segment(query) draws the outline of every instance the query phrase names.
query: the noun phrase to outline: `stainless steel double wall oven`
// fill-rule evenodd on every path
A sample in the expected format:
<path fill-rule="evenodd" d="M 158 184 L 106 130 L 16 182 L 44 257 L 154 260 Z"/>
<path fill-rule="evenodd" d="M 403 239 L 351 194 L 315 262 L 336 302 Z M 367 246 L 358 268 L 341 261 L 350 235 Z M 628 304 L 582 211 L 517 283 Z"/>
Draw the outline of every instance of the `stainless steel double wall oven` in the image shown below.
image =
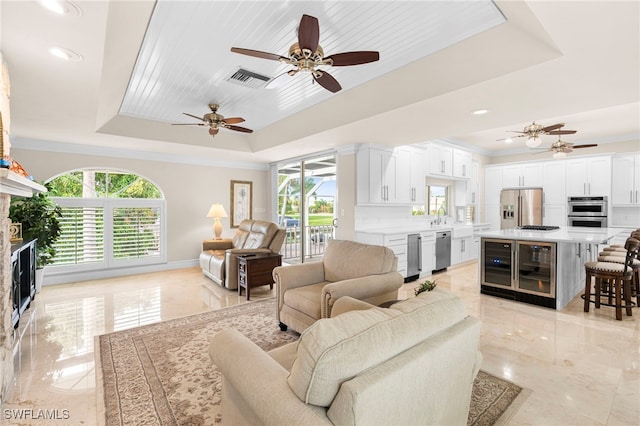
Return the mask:
<path fill-rule="evenodd" d="M 604 228 L 608 226 L 608 201 L 606 196 L 589 196 L 585 197 L 568 197 L 568 226 L 570 226 Z"/>

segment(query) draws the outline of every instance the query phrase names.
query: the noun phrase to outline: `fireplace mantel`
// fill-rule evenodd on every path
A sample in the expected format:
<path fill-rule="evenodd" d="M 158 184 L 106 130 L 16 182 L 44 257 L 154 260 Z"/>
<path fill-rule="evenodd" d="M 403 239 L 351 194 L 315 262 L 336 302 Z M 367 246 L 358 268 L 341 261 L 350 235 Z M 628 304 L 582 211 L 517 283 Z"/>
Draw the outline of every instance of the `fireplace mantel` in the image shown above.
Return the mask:
<path fill-rule="evenodd" d="M 16 196 L 31 197 L 34 193 L 46 192 L 46 188 L 39 184 L 18 174 L 7 169 L 2 168 L 0 171 L 0 194 L 7 194 Z"/>

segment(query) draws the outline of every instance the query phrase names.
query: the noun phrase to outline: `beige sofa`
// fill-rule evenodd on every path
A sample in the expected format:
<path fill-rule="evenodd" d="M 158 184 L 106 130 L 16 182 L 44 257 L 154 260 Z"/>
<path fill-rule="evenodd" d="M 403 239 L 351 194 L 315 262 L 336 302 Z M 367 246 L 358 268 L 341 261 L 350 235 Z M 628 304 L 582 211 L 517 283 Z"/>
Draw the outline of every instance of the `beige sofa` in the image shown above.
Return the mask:
<path fill-rule="evenodd" d="M 437 289 L 397 303 L 387 309 L 376 307 L 348 297 L 342 298 L 335 303 L 334 309 L 343 313 L 334 317 L 319 320 L 302 333 L 299 341 L 265 352 L 235 329 L 226 329 L 213 336 L 209 349 L 210 357 L 222 373 L 222 424 L 247 425 L 428 425 L 466 425 L 473 383 L 483 358 L 478 350 L 480 323 L 476 318 L 467 316 L 463 302 L 447 290 Z"/>
<path fill-rule="evenodd" d="M 398 299 L 398 289 L 403 285 L 403 276 L 397 272 L 397 258 L 392 250 L 385 247 L 342 240 L 330 240 L 324 255 L 322 261 L 274 268 L 273 274 L 277 289 L 277 315 L 281 329 L 286 330 L 288 326 L 300 333 L 319 319 L 331 317 L 332 306 L 340 297 L 349 296 L 376 305 L 389 301 Z"/>
<path fill-rule="evenodd" d="M 254 253 L 279 253 L 285 238 L 285 230 L 279 227 L 275 223 L 267 221 L 250 220 L 246 219 L 242 221 L 232 239 L 208 240 L 203 242 L 203 250 L 200 256 L 199 261 L 203 274 L 218 284 L 229 289 L 238 289 L 237 256 L 241 254 Z"/>

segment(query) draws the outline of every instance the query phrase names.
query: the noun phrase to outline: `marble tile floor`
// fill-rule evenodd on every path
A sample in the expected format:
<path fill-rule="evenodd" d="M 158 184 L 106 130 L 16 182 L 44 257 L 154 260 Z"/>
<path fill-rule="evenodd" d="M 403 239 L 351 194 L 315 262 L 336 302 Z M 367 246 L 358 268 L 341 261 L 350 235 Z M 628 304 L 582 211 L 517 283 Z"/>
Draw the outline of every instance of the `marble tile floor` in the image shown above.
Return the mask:
<path fill-rule="evenodd" d="M 509 423 L 514 425 L 640 425 L 640 310 L 635 310 L 633 317 L 624 316 L 622 321 L 615 321 L 613 308 L 604 307 L 584 314 L 579 296 L 560 312 L 479 294 L 476 262 L 431 276 L 439 285 L 453 291 L 464 300 L 470 314 L 482 320 L 481 351 L 484 357 L 482 369 L 533 391 Z M 0 424 L 69 425 L 96 425 L 94 337 L 100 334 L 179 317 L 246 302 L 245 297 L 219 287 L 203 276 L 197 267 L 187 269 L 44 287 L 19 325 L 14 353 L 15 385 L 0 413 Z M 41 409 L 58 417 L 53 420 L 17 420 L 14 414 L 29 411 L 35 416 Z M 273 291 L 264 286 L 252 290 L 252 300 L 273 296 Z M 417 281 L 403 285 L 399 298 L 411 297 Z"/>

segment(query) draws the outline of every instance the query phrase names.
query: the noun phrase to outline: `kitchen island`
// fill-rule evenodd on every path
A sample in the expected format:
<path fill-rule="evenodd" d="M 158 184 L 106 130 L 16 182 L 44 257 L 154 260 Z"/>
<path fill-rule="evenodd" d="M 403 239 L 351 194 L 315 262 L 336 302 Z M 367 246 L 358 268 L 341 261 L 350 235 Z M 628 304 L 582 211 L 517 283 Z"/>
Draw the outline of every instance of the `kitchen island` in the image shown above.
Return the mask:
<path fill-rule="evenodd" d="M 622 230 L 613 228 L 560 227 L 560 229 L 544 231 L 511 229 L 481 232 L 479 271 L 479 281 L 481 293 L 552 308 L 559 310 L 563 308 L 577 295 L 584 291 L 585 279 L 584 263 L 596 259 L 600 249 L 599 245 L 607 244 Z"/>

